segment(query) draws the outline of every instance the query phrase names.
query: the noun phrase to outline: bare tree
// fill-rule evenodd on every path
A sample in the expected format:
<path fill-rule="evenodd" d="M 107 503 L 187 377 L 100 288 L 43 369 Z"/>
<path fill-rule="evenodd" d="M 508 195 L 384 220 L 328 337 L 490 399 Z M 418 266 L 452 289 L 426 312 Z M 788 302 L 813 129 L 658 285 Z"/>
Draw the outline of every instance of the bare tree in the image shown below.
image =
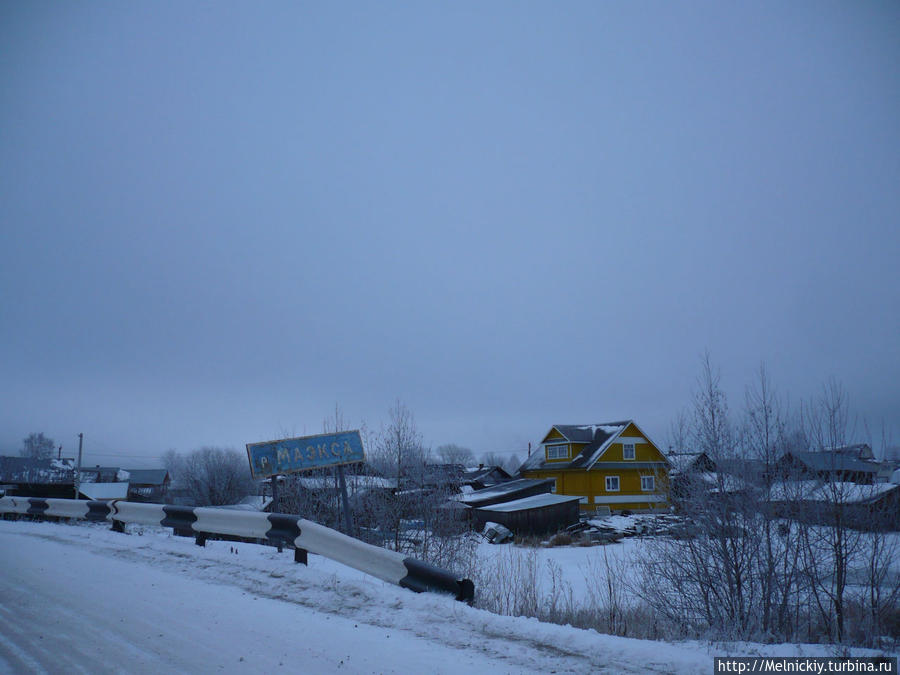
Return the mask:
<path fill-rule="evenodd" d="M 842 456 L 837 450 L 847 445 L 850 434 L 850 415 L 848 398 L 842 386 L 833 379 L 823 386 L 821 396 L 810 407 L 808 435 L 820 450 L 829 450 L 832 466 L 828 468 L 829 477 L 823 485 L 820 518 L 823 526 L 804 530 L 805 568 L 812 594 L 823 622 L 833 639 L 839 642 L 844 641 L 846 618 L 846 596 L 849 572 L 859 551 L 862 541 L 860 532 L 852 528 L 847 518 L 847 507 L 856 488 L 840 475 Z"/>
<path fill-rule="evenodd" d="M 20 456 L 34 459 L 52 459 L 55 448 L 55 442 L 51 439 L 47 437 L 42 433 L 32 433 L 23 440 L 23 446 L 20 452 Z"/>
<path fill-rule="evenodd" d="M 798 495 L 790 493 L 791 501 L 785 500 L 785 484 L 778 479 L 778 461 L 789 445 L 792 435 L 783 404 L 778 399 L 764 363 L 760 364 L 755 384 L 745 391 L 745 407 L 741 440 L 744 457 L 757 464 L 760 470 L 753 472 L 758 491 L 760 520 L 759 526 L 760 548 L 756 563 L 760 608 L 760 628 L 764 636 L 790 636 L 792 631 L 789 618 L 790 602 L 797 589 L 799 569 L 799 545 L 797 529 L 776 522 L 775 503 L 792 503 Z"/>
<path fill-rule="evenodd" d="M 376 516 L 379 527 L 391 536 L 395 550 L 400 550 L 403 537 L 402 521 L 411 519 L 416 512 L 421 513 L 421 505 L 426 457 L 421 435 L 417 428 L 411 412 L 399 399 L 389 411 L 390 423 L 377 435 L 374 452 L 370 456 L 370 462 L 382 475 L 395 479 L 397 487 L 393 499 L 380 505 L 380 512 Z"/>
<path fill-rule="evenodd" d="M 754 577 L 754 564 L 759 544 L 755 532 L 758 516 L 754 493 L 747 476 L 741 473 L 742 464 L 735 462 L 735 435 L 728 414 L 727 400 L 720 383 L 720 373 L 712 366 L 708 352 L 703 358 L 694 397 L 692 440 L 696 450 L 704 452 L 719 466 L 712 485 L 702 481 L 692 482 L 680 504 L 690 523 L 690 537 L 656 540 L 647 548 L 650 554 L 642 564 L 644 572 L 641 593 L 643 599 L 669 620 L 681 619 L 699 633 L 726 628 L 731 632 L 727 637 L 745 637 L 755 630 L 757 593 Z"/>
<path fill-rule="evenodd" d="M 378 543 L 436 564 L 451 567 L 465 567 L 472 553 L 473 541 L 463 535 L 466 525 L 455 518 L 457 511 L 448 507 L 450 494 L 454 487 L 430 479 L 427 465 L 429 453 L 425 447 L 411 412 L 402 402 L 398 401 L 389 411 L 389 424 L 375 437 L 374 450 L 370 455 L 370 464 L 377 467 L 382 476 L 395 478 L 397 487 L 393 495 L 370 502 L 367 516 L 377 527 L 377 531 L 367 531 L 366 536 L 371 539 L 380 534 Z"/>
<path fill-rule="evenodd" d="M 668 451 L 679 454 L 691 452 L 691 442 L 690 415 L 687 411 L 683 410 L 678 413 L 675 419 L 670 425 L 667 439 L 668 441 Z"/>
<path fill-rule="evenodd" d="M 233 504 L 255 491 L 246 456 L 236 450 L 213 447 L 205 447 L 194 451 L 185 458 L 181 467 L 183 483 L 195 504 L 199 506 L 215 506 Z"/>
<path fill-rule="evenodd" d="M 471 449 L 454 444 L 446 444 L 436 448 L 435 455 L 440 462 L 446 464 L 456 464 L 464 466 L 468 466 L 474 463 L 474 454 Z"/>
<path fill-rule="evenodd" d="M 163 466 L 169 474 L 171 481 L 176 482 L 179 478 L 181 473 L 184 460 L 182 456 L 174 449 L 169 449 L 161 456 L 160 460 Z"/>

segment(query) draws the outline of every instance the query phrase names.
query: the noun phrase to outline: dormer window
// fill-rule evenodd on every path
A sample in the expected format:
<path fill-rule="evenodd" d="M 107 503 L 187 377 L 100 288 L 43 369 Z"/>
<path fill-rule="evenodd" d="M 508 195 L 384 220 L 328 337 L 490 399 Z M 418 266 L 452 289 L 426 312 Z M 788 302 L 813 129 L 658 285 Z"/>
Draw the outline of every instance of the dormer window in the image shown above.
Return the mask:
<path fill-rule="evenodd" d="M 546 445 L 546 456 L 548 460 L 559 459 L 567 459 L 569 455 L 567 444 Z"/>
<path fill-rule="evenodd" d="M 623 443 L 623 460 L 635 460 L 635 445 L 632 441 L 632 443 Z"/>

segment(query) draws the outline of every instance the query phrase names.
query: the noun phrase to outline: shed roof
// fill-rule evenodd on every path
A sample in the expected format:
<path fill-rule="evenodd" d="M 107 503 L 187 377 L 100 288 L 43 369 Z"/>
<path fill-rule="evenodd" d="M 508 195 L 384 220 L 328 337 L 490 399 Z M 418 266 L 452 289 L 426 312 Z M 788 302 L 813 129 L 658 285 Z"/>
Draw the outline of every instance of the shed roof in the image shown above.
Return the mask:
<path fill-rule="evenodd" d="M 543 490 L 549 493 L 554 483 L 554 479 L 517 479 L 497 484 L 489 488 L 473 491 L 459 496 L 458 500 L 469 505 L 476 507 L 480 504 L 492 501 L 502 501 L 505 496 L 511 499 L 517 494 Z"/>
<path fill-rule="evenodd" d="M 577 496 L 569 496 L 547 493 L 523 498 L 511 501 L 486 506 L 476 507 L 481 510 L 500 512 L 506 512 L 523 511 L 551 506 L 574 501 L 580 501 L 581 498 Z"/>
<path fill-rule="evenodd" d="M 102 483 L 94 482 L 82 483 L 79 487 L 79 492 L 85 496 L 92 500 L 123 499 L 127 498 L 129 483 L 125 482 Z"/>

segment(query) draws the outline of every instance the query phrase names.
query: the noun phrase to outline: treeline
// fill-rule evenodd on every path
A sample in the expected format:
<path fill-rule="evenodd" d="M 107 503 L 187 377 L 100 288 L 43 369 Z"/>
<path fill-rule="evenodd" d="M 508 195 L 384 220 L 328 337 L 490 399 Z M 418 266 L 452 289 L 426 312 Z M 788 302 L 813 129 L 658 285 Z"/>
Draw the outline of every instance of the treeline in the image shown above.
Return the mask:
<path fill-rule="evenodd" d="M 748 639 L 768 641 L 821 641 L 875 645 L 886 636 L 900 635 L 900 571 L 893 566 L 900 552 L 896 533 L 859 530 L 860 522 L 850 522 L 848 506 L 865 490 L 875 491 L 875 486 L 861 486 L 833 478 L 818 483 L 815 518 L 811 517 L 807 498 L 812 487 L 808 474 L 791 474 L 789 466 L 780 461 L 786 453 L 844 448 L 857 438 L 846 392 L 834 380 L 825 384 L 818 396 L 793 408 L 777 395 L 764 366 L 746 393 L 741 411 L 731 414 L 718 372 L 705 356 L 690 410 L 673 424 L 673 444 L 706 454 L 720 470 L 703 480 L 694 481 L 679 499 L 679 509 L 688 519 L 690 531 L 682 538 L 658 538 L 648 544 L 640 561 L 641 585 L 634 590 L 659 622 L 678 627 L 683 634 L 728 639 Z"/>

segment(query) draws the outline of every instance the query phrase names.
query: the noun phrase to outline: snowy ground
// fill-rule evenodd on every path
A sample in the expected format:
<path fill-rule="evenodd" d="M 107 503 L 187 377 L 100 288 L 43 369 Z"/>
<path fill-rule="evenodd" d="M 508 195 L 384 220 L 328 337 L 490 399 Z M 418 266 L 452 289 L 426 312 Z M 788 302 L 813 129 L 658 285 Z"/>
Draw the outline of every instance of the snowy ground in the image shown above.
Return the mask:
<path fill-rule="evenodd" d="M 302 670 L 307 673 L 553 673 L 620 672 L 694 673 L 711 669 L 713 655 L 767 654 L 829 655 L 826 647 L 738 645 L 670 644 L 613 637 L 524 618 L 496 616 L 442 596 L 415 594 L 311 554 L 309 568 L 293 563 L 291 552 L 253 545 L 210 541 L 204 549 L 161 528 L 129 526 L 127 535 L 113 533 L 104 525 L 0 521 L 0 673 L 164 673 L 252 673 Z M 579 556 L 592 549 L 564 549 L 564 556 Z"/>

